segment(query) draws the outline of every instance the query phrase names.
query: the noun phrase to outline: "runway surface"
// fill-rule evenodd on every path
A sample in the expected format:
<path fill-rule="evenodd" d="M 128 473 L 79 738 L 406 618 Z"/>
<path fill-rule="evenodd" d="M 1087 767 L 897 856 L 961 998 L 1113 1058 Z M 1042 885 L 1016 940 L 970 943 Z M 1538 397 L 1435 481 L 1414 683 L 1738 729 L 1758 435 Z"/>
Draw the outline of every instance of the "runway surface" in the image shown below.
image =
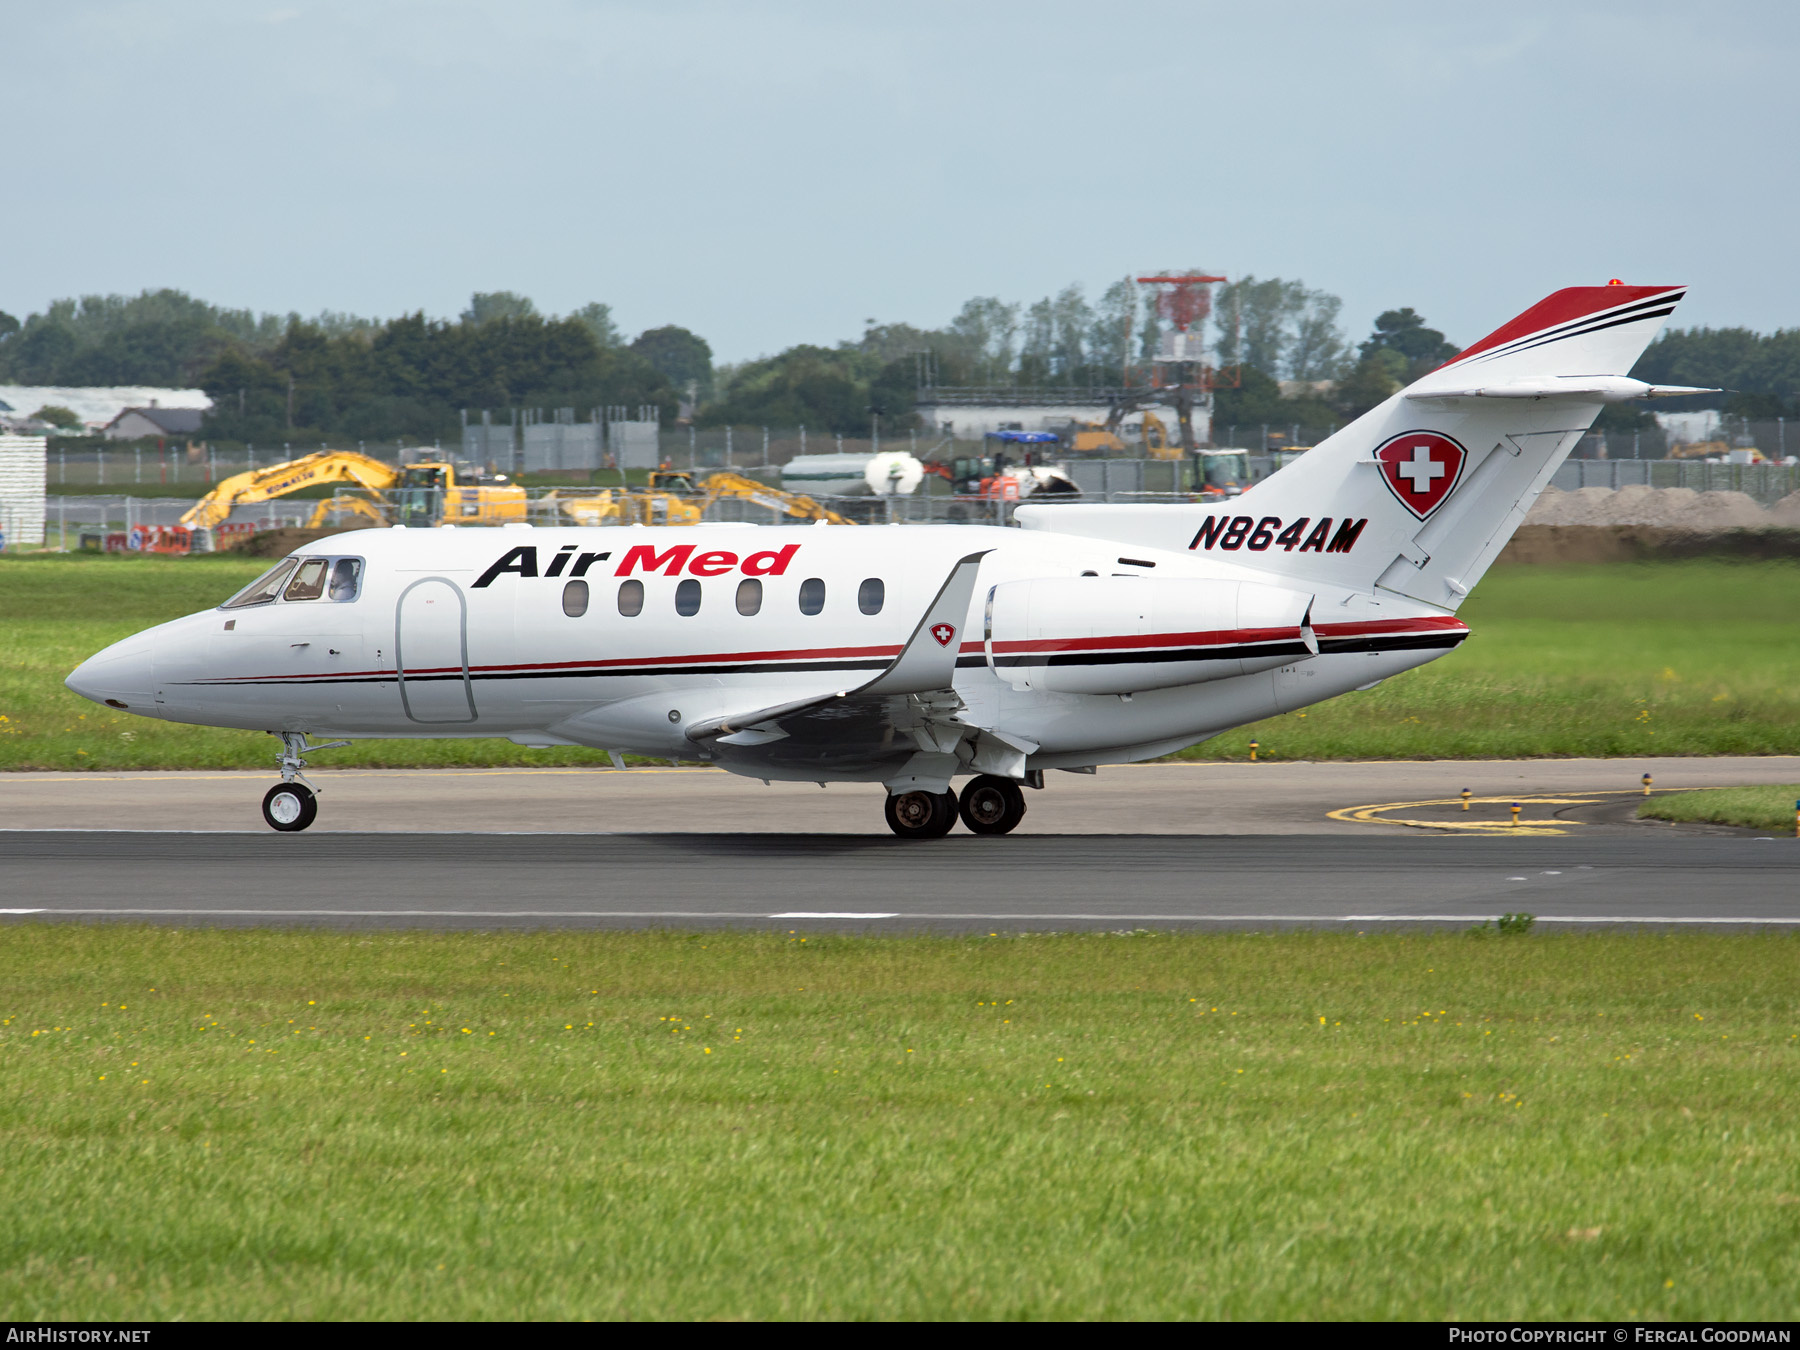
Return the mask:
<path fill-rule="evenodd" d="M 1545 924 L 1800 928 L 1800 840 L 1667 833 L 1636 830 L 1516 838 L 1381 834 L 1206 837 L 1159 835 L 957 837 L 917 844 L 882 836 L 760 834 L 270 834 L 19 831 L 0 834 L 0 870 L 12 922 L 61 920 L 370 927 L 763 927 L 860 932 L 1211 928 L 1463 926 L 1507 912 L 1530 912 Z"/>

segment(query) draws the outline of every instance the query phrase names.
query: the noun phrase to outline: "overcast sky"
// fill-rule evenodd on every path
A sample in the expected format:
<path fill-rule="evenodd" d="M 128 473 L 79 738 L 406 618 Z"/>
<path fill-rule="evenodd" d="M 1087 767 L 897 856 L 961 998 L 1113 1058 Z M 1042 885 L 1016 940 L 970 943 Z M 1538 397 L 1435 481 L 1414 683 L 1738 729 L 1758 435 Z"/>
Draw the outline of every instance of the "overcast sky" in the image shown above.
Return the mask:
<path fill-rule="evenodd" d="M 1078 280 L 1093 294 L 1122 273 L 1191 266 L 1299 279 L 1342 296 L 1352 338 L 1383 308 L 1409 304 L 1466 344 L 1556 287 L 1608 280 L 1694 285 L 1678 323 L 1800 326 L 1795 220 L 1800 6 L 1788 3 L 1259 3 L 843 3 L 608 3 L 603 0 L 277 0 L 0 0 L 7 38 L 0 98 L 7 207 L 0 217 L 0 308 L 21 316 L 55 297 L 166 286 L 253 310 L 454 316 L 473 290 L 516 289 L 552 313 L 603 299 L 627 333 L 670 322 L 692 327 L 724 361 L 858 335 L 866 318 L 937 326 L 975 294 L 1029 301 Z"/>

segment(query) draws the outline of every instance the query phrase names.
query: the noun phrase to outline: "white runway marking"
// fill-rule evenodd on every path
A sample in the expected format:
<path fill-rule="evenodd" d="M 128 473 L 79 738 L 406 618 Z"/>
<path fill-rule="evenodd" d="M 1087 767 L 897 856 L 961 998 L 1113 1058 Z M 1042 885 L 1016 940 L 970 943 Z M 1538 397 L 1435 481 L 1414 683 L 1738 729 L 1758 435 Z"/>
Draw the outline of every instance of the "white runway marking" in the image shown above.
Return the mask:
<path fill-rule="evenodd" d="M 663 919 L 765 921 L 775 918 L 905 919 L 915 921 L 1158 923 L 1332 923 L 1355 924 L 1453 923 L 1483 922 L 1499 917 L 1491 913 L 1354 914 L 1348 915 L 1288 913 L 1218 914 L 1048 913 L 992 913 L 988 912 L 799 914 L 768 915 L 762 912 L 697 911 L 461 910 L 396 910 L 196 908 L 160 907 L 74 907 L 0 910 L 0 914 L 48 914 L 101 917 L 146 916 L 288 918 L 559 919 Z M 1633 925 L 1771 925 L 1800 926 L 1800 917 L 1605 915 L 1536 915 L 1537 924 Z"/>

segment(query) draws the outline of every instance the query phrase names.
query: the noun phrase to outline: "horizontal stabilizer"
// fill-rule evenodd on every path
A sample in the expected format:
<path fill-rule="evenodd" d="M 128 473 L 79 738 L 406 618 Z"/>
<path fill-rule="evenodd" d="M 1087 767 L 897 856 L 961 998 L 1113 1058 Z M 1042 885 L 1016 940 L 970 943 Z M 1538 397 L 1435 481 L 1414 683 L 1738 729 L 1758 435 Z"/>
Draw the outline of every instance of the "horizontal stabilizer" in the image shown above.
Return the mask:
<path fill-rule="evenodd" d="M 1404 397 L 1414 401 L 1474 398 L 1526 399 L 1573 398 L 1588 402 L 1619 403 L 1637 399 L 1674 397 L 1724 392 L 1715 388 L 1650 384 L 1623 376 L 1543 376 L 1496 383 L 1408 391 Z"/>

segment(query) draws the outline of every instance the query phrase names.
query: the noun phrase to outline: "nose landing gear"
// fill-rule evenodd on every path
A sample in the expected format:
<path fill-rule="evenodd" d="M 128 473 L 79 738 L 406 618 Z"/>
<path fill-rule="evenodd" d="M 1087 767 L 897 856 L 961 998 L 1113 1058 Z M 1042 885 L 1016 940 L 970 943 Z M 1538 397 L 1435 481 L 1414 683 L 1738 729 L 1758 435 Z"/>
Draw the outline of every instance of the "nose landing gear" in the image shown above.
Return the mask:
<path fill-rule="evenodd" d="M 302 756 L 306 753 L 347 746 L 350 741 L 337 741 L 309 746 L 305 733 L 285 732 L 280 734 L 282 749 L 278 754 L 278 764 L 282 782 L 269 790 L 262 801 L 262 813 L 266 823 L 276 831 L 295 832 L 308 828 L 316 819 L 318 811 L 316 791 L 301 775 L 307 764 Z"/>

